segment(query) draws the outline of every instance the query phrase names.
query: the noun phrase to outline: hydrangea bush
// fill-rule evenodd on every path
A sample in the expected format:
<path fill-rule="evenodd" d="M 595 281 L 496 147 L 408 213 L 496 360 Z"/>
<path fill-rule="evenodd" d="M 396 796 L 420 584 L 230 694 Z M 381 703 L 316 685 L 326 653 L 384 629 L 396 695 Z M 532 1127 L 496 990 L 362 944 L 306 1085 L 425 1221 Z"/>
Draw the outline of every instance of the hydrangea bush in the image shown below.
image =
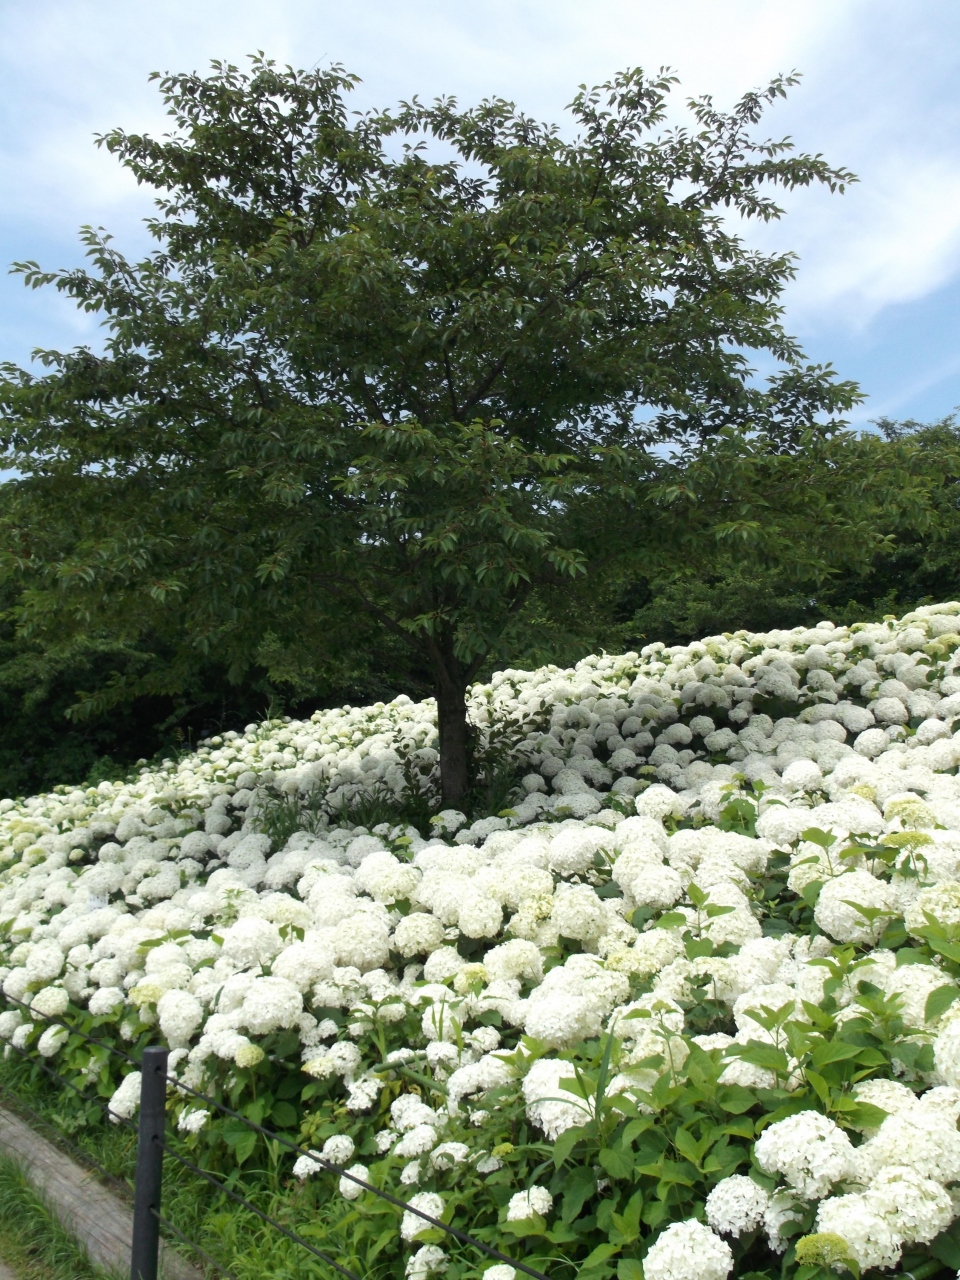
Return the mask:
<path fill-rule="evenodd" d="M 497 749 L 518 778 L 509 809 L 474 820 L 443 810 L 423 830 L 396 820 L 365 827 L 344 816 L 428 796 L 436 778 L 435 706 L 405 700 L 250 726 L 126 782 L 0 803 L 0 976 L 6 999 L 0 1037 L 100 1092 L 118 1116 L 134 1115 L 140 1078 L 68 1028 L 114 1042 L 131 1055 L 146 1043 L 167 1043 L 175 1078 L 300 1141 L 309 1151 L 282 1171 L 308 1203 L 340 1206 L 344 1247 L 368 1266 L 413 1277 L 475 1275 L 478 1262 L 413 1213 L 400 1213 L 325 1161 L 554 1275 L 685 1280 L 909 1269 L 917 1280 L 960 1262 L 960 749 L 960 604 L 948 603 L 875 624 L 722 635 L 689 645 L 586 659 L 570 670 L 504 671 L 472 691 L 470 709 L 481 752 Z M 259 1139 L 176 1089 L 169 1102 L 182 1139 L 212 1167 L 243 1167 Z M 511 1280 L 499 1263 L 489 1280 Z"/>

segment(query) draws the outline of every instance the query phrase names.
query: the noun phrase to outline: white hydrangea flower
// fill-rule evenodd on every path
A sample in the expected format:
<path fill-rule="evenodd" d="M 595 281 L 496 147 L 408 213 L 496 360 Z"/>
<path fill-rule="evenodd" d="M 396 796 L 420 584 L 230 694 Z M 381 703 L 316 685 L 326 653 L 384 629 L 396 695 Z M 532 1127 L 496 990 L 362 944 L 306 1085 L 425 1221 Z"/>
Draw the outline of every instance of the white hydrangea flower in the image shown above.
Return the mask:
<path fill-rule="evenodd" d="M 496 938 L 503 921 L 503 911 L 501 903 L 488 894 L 480 892 L 471 892 L 463 899 L 460 906 L 458 918 L 458 926 L 461 933 L 470 938 Z"/>
<path fill-rule="evenodd" d="M 60 976 L 65 962 L 65 957 L 59 944 L 54 939 L 44 939 L 32 945 L 25 963 L 26 973 L 31 981 L 51 982 Z"/>
<path fill-rule="evenodd" d="M 348 1135 L 334 1135 L 326 1140 L 320 1152 L 323 1159 L 340 1166 L 345 1166 L 354 1154 L 355 1146 L 353 1139 Z"/>
<path fill-rule="evenodd" d="M 204 1016 L 203 1006 L 197 997 L 186 991 L 171 990 L 164 993 L 157 1005 L 157 1012 L 161 1031 L 173 1047 L 187 1044 L 203 1020 Z"/>
<path fill-rule="evenodd" d="M 441 1220 L 444 1209 L 444 1201 L 439 1194 L 431 1192 L 420 1192 L 410 1197 L 407 1203 L 410 1208 L 404 1212 L 401 1222 L 401 1239 L 410 1242 L 423 1232 L 433 1229 L 430 1222 L 409 1210 L 414 1209 L 435 1219 Z"/>
<path fill-rule="evenodd" d="M 254 916 L 248 916 L 241 919 L 224 931 L 222 944 L 223 954 L 231 959 L 241 968 L 248 968 L 254 965 L 269 963 L 282 947 L 280 932 L 276 925 L 264 919 Z"/>
<path fill-rule="evenodd" d="M 31 1012 L 41 1017 L 61 1017 L 66 1013 L 69 1006 L 69 994 L 61 987 L 46 987 L 35 993 L 30 1003 Z"/>
<path fill-rule="evenodd" d="M 448 1257 L 438 1245 L 424 1245 L 408 1260 L 405 1270 L 406 1280 L 423 1280 L 427 1277 L 434 1274 L 441 1274 L 447 1270 L 449 1263 Z"/>
<path fill-rule="evenodd" d="M 848 1176 L 853 1170 L 853 1149 L 848 1137 L 838 1125 L 827 1117 L 808 1110 L 774 1123 L 765 1128 L 754 1144 L 754 1158 L 765 1173 L 782 1175 L 793 1190 L 804 1199 L 818 1199 L 826 1195 L 832 1185 Z"/>
<path fill-rule="evenodd" d="M 406 958 L 418 955 L 428 955 L 443 946 L 445 929 L 443 923 L 430 913 L 417 911 L 403 917 L 395 927 L 392 941 L 395 948 Z"/>
<path fill-rule="evenodd" d="M 671 1224 L 661 1233 L 650 1247 L 644 1259 L 644 1274 L 647 1280 L 725 1280 L 733 1266 L 733 1256 L 729 1246 L 706 1226 L 694 1219 Z"/>
<path fill-rule="evenodd" d="M 853 870 L 827 881 L 820 892 L 814 912 L 817 925 L 838 942 L 851 943 L 870 943 L 876 940 L 891 918 L 897 914 L 897 906 L 890 886 L 864 870 Z M 857 907 L 880 913 L 874 921 Z"/>
<path fill-rule="evenodd" d="M 108 1111 L 112 1122 L 119 1123 L 120 1119 L 131 1119 L 136 1113 L 139 1107 L 141 1084 L 141 1075 L 140 1071 L 134 1071 L 125 1076 L 119 1087 L 115 1090 L 108 1103 Z"/>
<path fill-rule="evenodd" d="M 823 1200 L 819 1205 L 816 1222 L 817 1231 L 839 1235 L 846 1243 L 851 1255 L 861 1267 L 894 1267 L 899 1260 L 904 1242 L 886 1216 L 862 1193 L 850 1193 Z"/>
<path fill-rule="evenodd" d="M 757 1228 L 763 1221 L 770 1197 L 766 1191 L 750 1178 L 744 1175 L 735 1174 L 724 1179 L 713 1188 L 706 1198 L 705 1209 L 708 1223 L 716 1232 L 737 1236 Z"/>
<path fill-rule="evenodd" d="M 0 1013 L 0 1039 L 6 1040 L 10 1040 L 17 1029 L 23 1021 L 23 1017 L 19 1009 L 14 1010 L 8 1010 Z"/>
<path fill-rule="evenodd" d="M 951 880 L 923 888 L 907 909 L 904 918 L 908 931 L 918 936 L 917 931 L 927 928 L 932 921 L 946 927 L 960 924 L 960 883 Z"/>
<path fill-rule="evenodd" d="M 872 1207 L 880 1212 L 889 1223 L 895 1235 L 905 1243 L 928 1243 L 953 1221 L 955 1209 L 950 1194 L 935 1180 L 923 1177 L 914 1169 L 904 1166 L 887 1166 L 881 1170 L 868 1186 L 866 1196 Z"/>
<path fill-rule="evenodd" d="M 436 1170 L 450 1169 L 466 1161 L 470 1154 L 470 1148 L 464 1143 L 452 1141 L 439 1144 L 430 1154 L 430 1165 Z"/>
<path fill-rule="evenodd" d="M 531 1218 L 536 1214 L 545 1217 L 549 1214 L 553 1204 L 553 1197 L 547 1189 L 539 1186 L 534 1186 L 525 1191 L 519 1192 L 512 1196 L 507 1207 L 507 1221 L 523 1221 Z"/>
<path fill-rule="evenodd" d="M 607 919 L 602 902 L 589 885 L 575 885 L 566 888 L 555 896 L 552 917 L 561 936 L 581 941 L 598 938 L 605 928 Z"/>
<path fill-rule="evenodd" d="M 320 1153 L 314 1152 L 310 1155 L 302 1155 L 298 1157 L 293 1166 L 292 1173 L 299 1181 L 303 1182 L 309 1177 L 321 1171 L 323 1167 L 319 1160 L 312 1158 Z"/>
<path fill-rule="evenodd" d="M 355 1178 L 370 1182 L 370 1174 L 368 1169 L 364 1164 L 356 1163 L 345 1171 L 350 1177 L 342 1176 L 339 1181 L 338 1188 L 341 1195 L 348 1200 L 358 1199 L 364 1192 L 365 1188 L 351 1179 Z"/>
<path fill-rule="evenodd" d="M 856 1100 L 879 1108 L 889 1114 L 895 1114 L 917 1108 L 918 1102 L 915 1093 L 899 1081 L 878 1077 L 860 1082 L 854 1086 L 853 1093 Z"/>
<path fill-rule="evenodd" d="M 394 1155 L 407 1159 L 425 1154 L 435 1146 L 438 1136 L 436 1128 L 429 1124 L 418 1124 L 407 1131 L 394 1149 Z"/>
<path fill-rule="evenodd" d="M 459 1067 L 447 1079 L 447 1104 L 450 1114 L 456 1113 L 461 1099 L 466 1096 L 491 1089 L 508 1083 L 512 1078 L 512 1069 L 496 1055 L 487 1053 L 478 1062 Z"/>
<path fill-rule="evenodd" d="M 874 1136 L 857 1148 L 851 1171 L 859 1183 L 868 1184 L 887 1166 L 907 1166 L 926 1177 L 945 1185 L 960 1178 L 960 1135 L 955 1124 L 944 1124 L 944 1120 L 935 1107 L 927 1108 L 922 1105 L 888 1116 Z"/>
<path fill-rule="evenodd" d="M 36 1045 L 37 1051 L 42 1057 L 47 1058 L 53 1057 L 63 1046 L 69 1038 L 70 1032 L 65 1026 L 54 1025 L 47 1028 L 40 1037 Z"/>
<path fill-rule="evenodd" d="M 523 1081 L 523 1091 L 528 1119 L 542 1129 L 549 1141 L 553 1141 L 568 1128 L 584 1125 L 590 1119 L 589 1104 L 570 1091 L 561 1087 L 560 1080 L 574 1078 L 573 1065 L 559 1059 L 542 1058 L 533 1063 Z"/>
<path fill-rule="evenodd" d="M 206 1124 L 210 1116 L 209 1110 L 200 1108 L 185 1108 L 181 1113 L 177 1122 L 177 1127 L 180 1131 L 194 1134 L 200 1131 Z M 293 1172 L 299 1176 L 296 1165 Z"/>
<path fill-rule="evenodd" d="M 381 1086 L 379 1081 L 375 1077 L 354 1080 L 348 1086 L 346 1105 L 348 1110 L 355 1113 L 360 1113 L 368 1110 L 373 1107 L 379 1097 Z"/>
<path fill-rule="evenodd" d="M 416 1094 L 401 1094 L 391 1105 L 391 1119 L 396 1127 L 401 1133 L 405 1133 L 421 1125 L 438 1125 L 438 1113 L 424 1103 Z"/>

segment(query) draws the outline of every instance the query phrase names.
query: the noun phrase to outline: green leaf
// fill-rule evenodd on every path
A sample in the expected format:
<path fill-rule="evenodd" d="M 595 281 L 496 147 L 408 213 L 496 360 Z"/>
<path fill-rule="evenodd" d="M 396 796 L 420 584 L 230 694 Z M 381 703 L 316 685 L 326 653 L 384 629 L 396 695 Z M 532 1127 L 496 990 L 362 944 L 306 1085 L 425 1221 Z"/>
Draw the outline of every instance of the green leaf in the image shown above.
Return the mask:
<path fill-rule="evenodd" d="M 847 1041 L 835 1040 L 818 1044 L 811 1056 L 816 1068 L 822 1068 L 830 1063 L 842 1061 L 857 1057 L 861 1050 L 861 1046 L 851 1044 Z"/>
<path fill-rule="evenodd" d="M 745 1116 L 739 1119 L 725 1123 L 720 1128 L 721 1134 L 725 1134 L 742 1137 L 749 1139 L 754 1138 L 754 1122 L 748 1117 Z"/>
<path fill-rule="evenodd" d="M 666 1185 L 673 1184 L 692 1186 L 696 1184 L 696 1171 L 687 1161 L 679 1162 L 664 1159 L 659 1162 L 659 1175 L 661 1183 Z"/>
<path fill-rule="evenodd" d="M 825 1106 L 829 1107 L 830 1101 L 830 1089 L 823 1077 L 816 1072 L 808 1068 L 805 1072 L 805 1077 L 808 1082 L 814 1089 L 818 1096 Z"/>
<path fill-rule="evenodd" d="M 738 1051 L 737 1055 L 745 1061 L 753 1065 L 783 1074 L 788 1070 L 789 1063 L 786 1054 L 782 1049 L 758 1041 L 750 1040 L 748 1044 Z"/>
<path fill-rule="evenodd" d="M 588 1198 L 593 1195 L 596 1188 L 596 1178 L 591 1170 L 581 1166 L 572 1169 L 565 1177 L 563 1203 L 561 1214 L 562 1220 L 567 1223 L 574 1221 Z"/>
<path fill-rule="evenodd" d="M 953 984 L 946 984 L 935 989 L 928 995 L 925 1005 L 925 1021 L 930 1022 L 940 1017 L 954 1002 L 960 994 L 960 987 Z"/>
<path fill-rule="evenodd" d="M 672 1085 L 670 1075 L 666 1073 L 659 1078 L 651 1091 L 650 1096 L 655 1107 L 660 1108 L 667 1107 L 683 1094 L 682 1087 Z"/>
<path fill-rule="evenodd" d="M 644 1274 L 642 1265 L 639 1260 L 630 1258 L 622 1258 L 618 1261 L 617 1268 L 617 1280 L 644 1280 Z"/>
<path fill-rule="evenodd" d="M 681 1155 L 699 1169 L 702 1157 L 701 1146 L 686 1129 L 679 1128 L 674 1136 L 674 1144 Z"/>
<path fill-rule="evenodd" d="M 531 1217 L 520 1221 L 505 1221 L 500 1224 L 500 1229 L 518 1238 L 524 1238 L 545 1235 L 547 1230 L 546 1221 L 538 1214 L 534 1213 Z"/>
<path fill-rule="evenodd" d="M 889 1113 L 873 1104 L 858 1101 L 850 1110 L 843 1111 L 847 1121 L 862 1130 L 869 1129 L 878 1129 Z"/>
<path fill-rule="evenodd" d="M 633 1160 L 631 1156 L 619 1150 L 608 1148 L 604 1148 L 599 1152 L 598 1157 L 599 1162 L 605 1171 L 613 1178 L 618 1180 L 629 1178 L 633 1172 Z"/>
<path fill-rule="evenodd" d="M 622 1215 L 614 1213 L 611 1218 L 625 1241 L 631 1241 L 636 1238 L 639 1232 L 643 1200 L 642 1192 L 638 1191 L 633 1194 L 625 1207 Z"/>
<path fill-rule="evenodd" d="M 889 922 L 882 933 L 877 945 L 880 948 L 895 950 L 903 946 L 908 940 L 908 935 L 903 920 L 898 918 Z"/>
<path fill-rule="evenodd" d="M 580 1234 L 575 1227 L 565 1224 L 562 1221 L 555 1224 L 551 1229 L 546 1232 L 546 1238 L 552 1243 L 560 1245 L 573 1242 L 580 1239 Z M 394 1238 L 397 1235 L 394 1229 Z"/>
<path fill-rule="evenodd" d="M 814 880 L 805 886 L 802 890 L 801 896 L 808 907 L 813 908 L 817 905 L 820 892 L 823 886 L 823 880 Z"/>
<path fill-rule="evenodd" d="M 652 1117 L 646 1116 L 642 1116 L 632 1120 L 626 1125 L 622 1136 L 622 1140 L 625 1145 L 630 1144 L 639 1136 L 653 1127 L 654 1123 Z"/>
<path fill-rule="evenodd" d="M 685 916 L 678 912 L 667 912 L 656 920 L 654 926 L 656 928 L 678 928 L 687 925 L 687 921 Z"/>
<path fill-rule="evenodd" d="M 585 1136 L 586 1128 L 577 1126 L 565 1130 L 559 1135 L 554 1144 L 553 1158 L 556 1168 L 560 1167 L 568 1157 L 577 1143 Z"/>
<path fill-rule="evenodd" d="M 804 830 L 801 834 L 801 840 L 816 844 L 823 848 L 828 849 L 836 842 L 837 837 L 830 833 L 826 832 L 814 827 Z"/>
<path fill-rule="evenodd" d="M 795 1095 L 783 1102 L 771 1112 L 765 1114 L 756 1121 L 755 1127 L 758 1133 L 770 1124 L 805 1110 L 812 1109 L 812 1099 L 809 1095 L 803 1096 Z"/>
<path fill-rule="evenodd" d="M 708 957 L 714 954 L 714 944 L 710 938 L 696 938 L 692 936 L 686 936 L 684 944 L 685 952 L 688 959 L 693 960 L 703 957 Z"/>
<path fill-rule="evenodd" d="M 240 1135 L 234 1145 L 233 1152 L 237 1163 L 241 1165 L 249 1158 L 256 1146 L 259 1134 L 251 1130 L 247 1130 L 244 1134 Z"/>
<path fill-rule="evenodd" d="M 858 1053 L 856 1059 L 857 1065 L 869 1067 L 885 1067 L 888 1060 L 886 1056 L 879 1050 L 870 1048 L 862 1048 Z"/>
<path fill-rule="evenodd" d="M 933 930 L 920 930 L 933 950 L 946 958 L 956 962 L 960 962 L 960 942 L 955 942 L 941 936 L 936 936 Z"/>
<path fill-rule="evenodd" d="M 960 1220 L 956 1220 L 952 1225 L 935 1237 L 928 1247 L 932 1256 L 954 1270 L 960 1271 Z"/>
<path fill-rule="evenodd" d="M 270 1114 L 275 1124 L 282 1129 L 292 1129 L 297 1124 L 298 1116 L 296 1109 L 287 1101 L 279 1101 L 274 1104 Z"/>
<path fill-rule="evenodd" d="M 720 1087 L 717 1092 L 717 1102 L 722 1109 L 731 1114 L 740 1115 L 751 1109 L 757 1102 L 756 1096 L 751 1090 L 736 1084 L 728 1084 Z"/>
<path fill-rule="evenodd" d="M 698 909 L 702 908 L 708 899 L 708 893 L 698 887 L 695 882 L 691 882 L 687 888 L 687 896 L 694 907 Z"/>
<path fill-rule="evenodd" d="M 615 1245 L 608 1243 L 602 1243 L 594 1248 L 588 1256 L 580 1265 L 582 1269 L 586 1269 L 607 1261 L 611 1257 L 619 1252 L 620 1246 Z"/>

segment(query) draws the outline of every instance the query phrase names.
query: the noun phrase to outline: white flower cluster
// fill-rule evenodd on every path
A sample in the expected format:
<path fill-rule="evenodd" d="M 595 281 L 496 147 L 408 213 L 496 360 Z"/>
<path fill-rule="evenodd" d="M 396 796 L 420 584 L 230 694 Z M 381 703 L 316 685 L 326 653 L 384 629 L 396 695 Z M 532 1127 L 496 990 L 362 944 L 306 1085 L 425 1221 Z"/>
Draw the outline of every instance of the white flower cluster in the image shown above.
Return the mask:
<path fill-rule="evenodd" d="M 100 1036 L 129 1040 L 155 1026 L 183 1083 L 202 1091 L 264 1061 L 263 1039 L 283 1030 L 295 1032 L 306 1074 L 335 1085 L 354 1116 L 370 1114 L 380 1098 L 382 1064 L 365 1049 L 367 1031 L 403 1024 L 405 1039 L 386 1059 L 443 1080 L 448 1104 L 436 1111 L 413 1093 L 400 1094 L 375 1149 L 398 1160 L 404 1187 L 499 1169 L 499 1159 L 451 1135 L 468 1106 L 515 1080 L 532 1122 L 550 1139 L 589 1120 L 589 1107 L 564 1084 L 572 1069 L 559 1055 L 609 1029 L 622 1044 L 611 1092 L 648 1092 L 665 1072 L 682 1079 L 691 1044 L 724 1053 L 723 1082 L 758 1087 L 777 1084 L 773 1071 L 736 1056 L 750 1040 L 782 1046 L 765 1012 L 821 1003 L 830 971 L 819 962 L 839 943 L 864 949 L 856 974 L 898 1001 L 905 1023 L 935 1049 L 936 1073 L 862 1083 L 862 1098 L 890 1113 L 858 1146 L 831 1121 L 809 1110 L 767 1126 L 755 1144 L 756 1165 L 778 1184 L 772 1195 L 742 1173 L 722 1181 L 707 1198 L 706 1220 L 669 1224 L 643 1261 L 650 1280 L 727 1276 L 730 1238 L 763 1227 L 773 1248 L 785 1247 L 781 1229 L 803 1206 L 819 1203 L 818 1230 L 839 1233 L 863 1266 L 892 1266 L 905 1243 L 929 1241 L 955 1215 L 949 1189 L 959 1178 L 960 1021 L 952 1007 L 927 1019 L 927 997 L 952 981 L 935 962 L 903 965 L 879 941 L 894 918 L 917 936 L 931 924 L 960 925 L 960 744 L 959 603 L 919 609 L 898 622 L 718 636 L 694 644 L 586 659 L 571 670 L 504 671 L 469 695 L 470 714 L 481 735 L 512 724 L 520 788 L 512 811 L 472 822 L 452 809 L 436 815 L 429 839 L 411 827 L 332 825 L 311 802 L 323 794 L 330 812 L 366 793 L 403 795 L 412 768 L 429 787 L 437 776 L 435 705 L 408 701 L 319 712 L 306 721 L 272 721 L 212 739 L 185 759 L 142 771 L 136 780 L 0 803 L 0 985 L 9 1002 L 0 1016 L 0 1039 L 54 1057 L 77 1010 L 94 1016 Z M 814 903 L 819 936 L 763 931 L 762 887 L 771 856 L 783 861 L 789 891 Z M 756 836 L 728 830 L 723 811 L 737 796 L 741 778 L 756 788 Z M 267 832 L 278 800 L 301 803 L 317 820 L 276 845 Z M 683 1010 L 704 990 L 720 1012 L 712 1030 L 689 1036 Z M 521 1078 L 497 1051 L 523 1033 L 542 1049 Z M 508 1218 L 549 1212 L 550 1192 L 535 1186 L 512 1198 Z M 443 1252 L 425 1244 L 410 1260 L 410 1276 L 441 1272 Z M 118 1116 L 134 1114 L 138 1080 L 127 1075 L 111 1101 Z M 857 997 L 849 977 L 832 994 L 842 1013 Z M 352 1143 L 319 1154 L 342 1168 L 354 1156 Z M 414 1193 L 423 1211 L 442 1216 L 442 1195 Z M 197 1133 L 208 1117 L 185 1109 L 182 1129 Z M 293 1171 L 303 1179 L 324 1167 L 305 1155 Z M 402 1235 L 414 1242 L 424 1221 L 407 1214 Z M 714 943 L 690 958 L 683 937 Z M 354 1199 L 363 1189 L 344 1177 L 341 1192 Z"/>

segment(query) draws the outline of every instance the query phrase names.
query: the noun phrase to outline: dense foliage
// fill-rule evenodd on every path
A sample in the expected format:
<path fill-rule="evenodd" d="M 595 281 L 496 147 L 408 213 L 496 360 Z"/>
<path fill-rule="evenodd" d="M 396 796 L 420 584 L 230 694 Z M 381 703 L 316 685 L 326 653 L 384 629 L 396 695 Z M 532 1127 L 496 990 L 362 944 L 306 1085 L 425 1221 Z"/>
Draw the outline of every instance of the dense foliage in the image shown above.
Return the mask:
<path fill-rule="evenodd" d="M 754 133 L 763 111 L 792 81 L 779 79 L 722 114 L 706 99 L 691 103 L 692 128 L 665 127 L 671 79 L 632 71 L 573 99 L 571 138 L 496 99 L 464 111 L 449 99 L 350 118 L 345 101 L 354 81 L 337 69 L 296 73 L 257 59 L 248 75 L 216 63 L 211 76 L 167 76 L 160 84 L 176 129 L 160 140 L 115 130 L 100 141 L 142 182 L 158 192 L 154 253 L 130 263 L 107 237 L 87 230 L 90 269 L 49 273 L 22 263 L 26 283 L 54 287 L 105 322 L 105 351 L 41 352 L 44 374 L 7 367 L 0 391 L 3 465 L 18 471 L 4 500 L 4 564 L 24 582 L 24 625 L 47 639 L 140 648 L 162 638 L 163 696 L 182 695 L 201 654 L 235 678 L 264 669 L 272 681 L 298 672 L 343 689 L 343 655 L 363 649 L 364 629 L 406 648 L 438 698 L 443 792 L 459 804 L 470 780 L 464 690 L 481 669 L 516 650 L 515 633 L 537 601 L 583 576 L 596 585 L 633 565 L 665 572 L 729 544 L 803 572 L 867 564 L 880 534 L 874 515 L 883 495 L 908 505 L 918 495 L 876 467 L 870 449 L 838 434 L 839 417 L 859 395 L 828 368 L 809 365 L 781 325 L 779 295 L 795 270 L 791 256 L 751 252 L 729 229 L 728 213 L 771 220 L 780 214 L 768 191 L 819 182 L 840 190 L 851 175 Z M 144 683 L 135 663 L 96 692 L 101 705 L 121 702 Z M 774 370 L 763 382 L 749 364 L 754 353 Z"/>
<path fill-rule="evenodd" d="M 431 671 L 396 640 L 354 621 L 350 641 L 321 659 L 303 643 L 295 652 L 270 639 L 255 664 L 237 672 L 220 653 L 177 648 L 177 636 L 151 634 L 123 647 L 101 632 L 61 643 L 33 631 L 21 597 L 30 587 L 7 580 L 4 614 L 0 614 L 0 719 L 6 728 L 0 748 L 0 796 L 14 796 L 122 775 L 141 758 L 162 757 L 208 736 L 279 714 L 308 715 L 319 707 L 389 701 L 401 692 L 418 700 L 431 692 Z M 780 564 L 731 554 L 715 543 L 692 555 L 682 574 L 644 578 L 633 565 L 600 581 L 583 579 L 536 592 L 509 635 L 514 665 L 573 664 L 585 653 L 639 648 L 648 642 L 683 643 L 713 631 L 815 625 L 824 615 L 846 622 L 904 613 L 931 600 L 960 598 L 960 505 L 957 500 L 960 430 L 950 417 L 935 424 L 879 422 L 885 436 L 872 442 L 886 457 L 877 471 L 902 478 L 906 490 L 922 476 L 925 513 L 893 501 L 876 514 L 877 527 L 891 539 L 875 551 L 868 570 L 838 570 L 823 579 L 790 580 Z"/>
<path fill-rule="evenodd" d="M 532 671 L 506 670 L 469 694 L 480 763 L 507 793 L 476 821 L 440 806 L 435 703 L 403 700 L 251 725 L 127 782 L 0 803 L 0 974 L 9 1009 L 0 1015 L 0 1036 L 96 1089 L 119 1115 L 133 1115 L 139 1082 L 69 1029 L 90 1030 L 132 1051 L 161 1037 L 178 1076 L 315 1149 L 283 1171 L 319 1239 L 364 1274 L 475 1276 L 477 1260 L 320 1163 L 326 1160 L 557 1275 L 684 1280 L 748 1275 L 802 1279 L 901 1267 L 920 1279 L 960 1263 L 956 1216 L 960 1181 L 960 732 L 960 603 L 924 607 L 895 622 L 736 633 Z M 169 1104 L 183 1139 L 213 1168 L 250 1167 L 257 1135 L 172 1091 Z"/>

